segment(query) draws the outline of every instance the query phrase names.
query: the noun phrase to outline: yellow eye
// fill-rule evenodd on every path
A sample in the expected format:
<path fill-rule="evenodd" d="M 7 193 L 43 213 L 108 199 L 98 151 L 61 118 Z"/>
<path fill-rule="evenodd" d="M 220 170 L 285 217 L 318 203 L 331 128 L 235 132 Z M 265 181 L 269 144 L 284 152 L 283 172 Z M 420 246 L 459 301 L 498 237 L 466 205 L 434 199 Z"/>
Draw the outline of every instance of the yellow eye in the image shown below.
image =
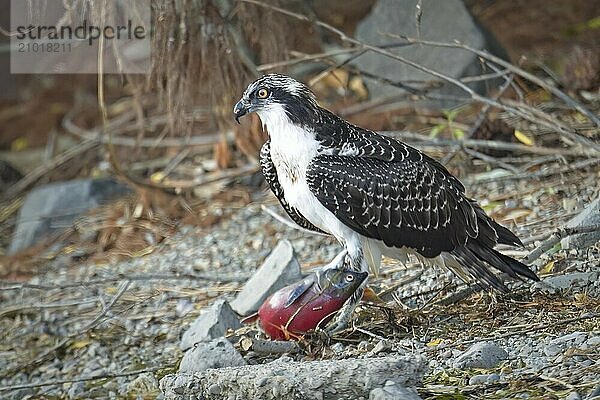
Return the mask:
<path fill-rule="evenodd" d="M 258 98 L 260 99 L 264 99 L 268 97 L 269 93 L 267 89 L 261 88 L 263 89 L 258 90 L 257 95 Z"/>

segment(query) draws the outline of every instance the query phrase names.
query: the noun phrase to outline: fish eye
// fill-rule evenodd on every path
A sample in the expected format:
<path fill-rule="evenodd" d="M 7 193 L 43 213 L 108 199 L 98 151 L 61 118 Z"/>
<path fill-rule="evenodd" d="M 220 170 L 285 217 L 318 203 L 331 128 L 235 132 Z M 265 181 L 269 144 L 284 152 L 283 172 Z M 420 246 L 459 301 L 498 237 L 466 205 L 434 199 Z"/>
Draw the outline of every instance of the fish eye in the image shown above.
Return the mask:
<path fill-rule="evenodd" d="M 354 275 L 350 274 L 348 274 L 345 276 L 345 280 L 349 282 L 352 282 L 354 279 Z"/>
<path fill-rule="evenodd" d="M 262 88 L 257 91 L 257 97 L 260 99 L 265 99 L 269 96 L 269 92 L 267 89 L 263 88 Z"/>

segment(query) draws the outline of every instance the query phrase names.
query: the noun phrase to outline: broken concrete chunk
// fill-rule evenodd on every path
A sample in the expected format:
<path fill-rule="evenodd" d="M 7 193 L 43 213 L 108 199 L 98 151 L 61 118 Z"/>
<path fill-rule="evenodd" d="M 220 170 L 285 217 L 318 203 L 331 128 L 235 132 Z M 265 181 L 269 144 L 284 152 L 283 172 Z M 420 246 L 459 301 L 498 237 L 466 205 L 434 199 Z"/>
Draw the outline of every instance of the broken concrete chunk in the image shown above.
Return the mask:
<path fill-rule="evenodd" d="M 560 275 L 549 277 L 544 279 L 544 282 L 555 288 L 563 290 L 567 289 L 571 289 L 579 287 L 585 287 L 598 279 L 598 272 L 576 272 L 571 274 Z"/>
<path fill-rule="evenodd" d="M 565 226 L 569 228 L 573 228 L 596 225 L 600 225 L 600 197 L 587 206 L 576 216 L 569 221 Z M 567 249 L 573 248 L 578 249 L 585 249 L 593 245 L 600 240 L 600 230 L 595 230 L 597 231 L 569 236 L 561 240 L 561 244 L 562 248 Z"/>
<path fill-rule="evenodd" d="M 299 362 L 288 360 L 264 364 L 207 370 L 197 373 L 174 374 L 165 376 L 160 383 L 160 387 L 166 399 L 184 399 L 195 398 L 207 400 L 218 399 L 286 399 L 313 400 L 369 398 L 371 390 L 384 387 L 389 380 L 401 387 L 412 387 L 419 384 L 427 367 L 426 359 L 418 355 L 388 356 L 387 357 Z"/>
<path fill-rule="evenodd" d="M 224 336 L 228 329 L 238 329 L 241 325 L 238 316 L 236 315 L 227 301 L 223 299 L 219 299 L 208 308 L 207 308 L 200 314 L 183 335 L 180 345 L 181 350 L 187 350 L 197 343 L 207 341 Z"/>
<path fill-rule="evenodd" d="M 478 342 L 473 345 L 467 350 L 459 356 L 457 358 L 454 362 L 454 367 L 459 369 L 472 368 L 490 369 L 495 367 L 502 361 L 508 358 L 508 354 L 505 350 L 494 343 L 490 342 Z"/>
<path fill-rule="evenodd" d="M 180 364 L 179 373 L 190 373 L 201 372 L 210 369 L 214 369 L 226 367 L 234 367 L 246 365 L 246 361 L 244 359 L 227 339 L 223 338 L 219 338 L 212 341 L 199 343 L 194 347 L 186 352 Z"/>
<path fill-rule="evenodd" d="M 302 275 L 300 270 L 300 266 L 297 260 L 291 243 L 286 240 L 282 240 L 274 249 L 261 266 L 249 280 L 231 304 L 232 309 L 239 314 L 245 316 L 257 311 L 260 306 L 266 299 L 269 295 L 282 288 L 301 279 Z"/>

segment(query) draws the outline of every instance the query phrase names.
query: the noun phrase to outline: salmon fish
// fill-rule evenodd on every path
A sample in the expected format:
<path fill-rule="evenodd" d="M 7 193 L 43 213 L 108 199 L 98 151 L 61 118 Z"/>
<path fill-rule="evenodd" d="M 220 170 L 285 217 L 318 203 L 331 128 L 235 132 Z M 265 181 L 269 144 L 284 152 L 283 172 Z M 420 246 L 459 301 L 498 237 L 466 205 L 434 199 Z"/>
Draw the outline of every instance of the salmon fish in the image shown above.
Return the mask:
<path fill-rule="evenodd" d="M 335 314 L 363 282 L 367 276 L 367 272 L 358 272 L 350 270 L 333 268 L 315 272 L 299 282 L 285 287 L 272 294 L 261 306 L 258 311 L 259 323 L 267 335 L 273 340 L 284 340 L 297 339 L 310 330 L 314 329 L 318 326 L 322 327 L 330 321 Z"/>

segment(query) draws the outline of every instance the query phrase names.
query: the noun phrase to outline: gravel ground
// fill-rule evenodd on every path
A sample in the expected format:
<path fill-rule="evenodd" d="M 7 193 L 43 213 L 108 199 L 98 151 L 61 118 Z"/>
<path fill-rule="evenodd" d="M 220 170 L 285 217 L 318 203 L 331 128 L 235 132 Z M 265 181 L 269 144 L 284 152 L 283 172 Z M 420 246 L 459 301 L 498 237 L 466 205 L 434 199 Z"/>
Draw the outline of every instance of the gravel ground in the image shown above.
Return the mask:
<path fill-rule="evenodd" d="M 19 399 L 36 397 L 57 398 L 151 398 L 159 395 L 158 382 L 165 374 L 175 372 L 183 355 L 178 345 L 182 334 L 203 308 L 220 296 L 231 299 L 279 240 L 286 238 L 291 241 L 304 268 L 326 263 L 340 248 L 331 238 L 308 235 L 285 226 L 262 211 L 259 201 L 243 207 L 231 206 L 232 216 L 211 228 L 184 227 L 156 248 L 152 254 L 109 265 L 72 264 L 71 255 L 54 256 L 43 273 L 23 285 L 3 283 L 0 289 L 0 397 Z M 474 398 L 535 398 L 549 393 L 554 398 L 584 396 L 600 383 L 600 336 L 599 299 L 600 247 L 583 250 L 555 250 L 536 263 L 551 277 L 583 271 L 585 279 L 570 283 L 560 291 L 543 285 L 516 284 L 513 296 L 500 296 L 478 293 L 452 298 L 466 287 L 449 272 L 386 260 L 382 275 L 370 284 L 386 303 L 386 307 L 361 306 L 355 320 L 356 330 L 347 332 L 329 343 L 304 346 L 301 352 L 292 356 L 295 360 L 358 358 L 395 353 L 420 353 L 429 359 L 429 371 L 419 392 L 424 399 L 460 390 Z M 562 176 L 546 182 L 511 181 L 478 184 L 471 176 L 472 197 L 488 199 L 485 210 L 497 216 L 514 210 L 530 210 L 521 216 L 516 231 L 532 249 L 536 241 L 564 222 L 597 193 L 596 177 L 591 173 L 566 182 Z M 478 364 L 477 353 L 465 365 L 456 363 L 472 345 L 491 342 L 501 354 L 492 364 Z M 258 357 L 250 353 L 244 355 L 250 363 L 265 362 L 278 356 Z M 510 253 L 521 257 L 528 251 L 518 250 Z"/>

